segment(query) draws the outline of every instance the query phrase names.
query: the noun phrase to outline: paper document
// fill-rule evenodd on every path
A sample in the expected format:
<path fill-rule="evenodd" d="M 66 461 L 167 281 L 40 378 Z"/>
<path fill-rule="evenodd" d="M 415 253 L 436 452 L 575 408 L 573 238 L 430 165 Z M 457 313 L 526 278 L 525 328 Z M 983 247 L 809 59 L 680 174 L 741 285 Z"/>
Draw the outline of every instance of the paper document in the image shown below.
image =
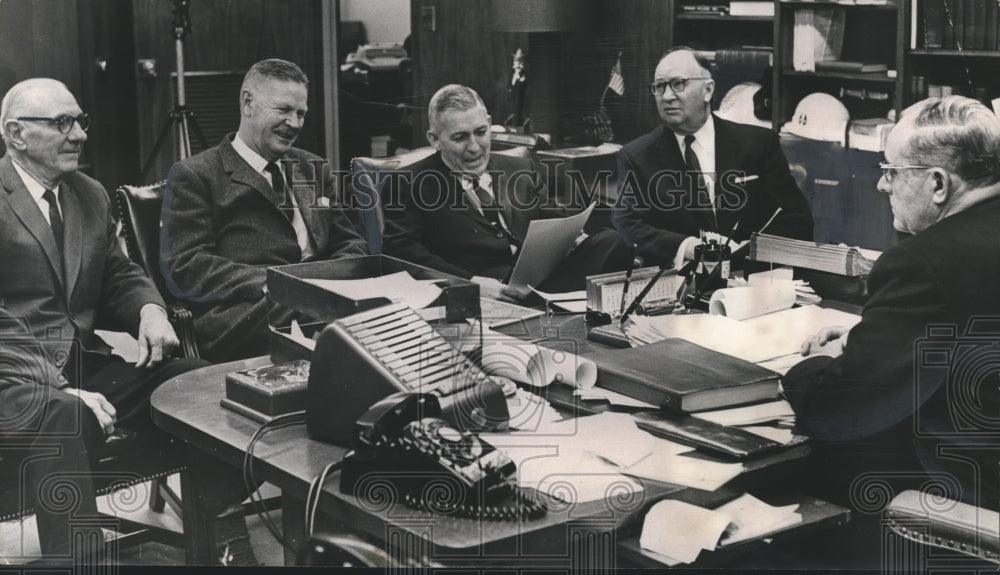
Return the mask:
<path fill-rule="evenodd" d="M 701 489 L 707 491 L 714 491 L 742 473 L 744 469 L 740 463 L 726 463 L 684 456 L 666 451 L 657 451 L 624 470 L 626 474 L 636 477 Z"/>
<path fill-rule="evenodd" d="M 758 424 L 785 418 L 794 417 L 794 413 L 789 403 L 784 400 L 751 405 L 749 406 L 694 413 L 694 417 L 727 426 L 734 426 Z"/>
<path fill-rule="evenodd" d="M 539 285 L 565 257 L 575 245 L 575 241 L 583 229 L 596 204 L 592 203 L 586 210 L 573 216 L 530 221 L 529 227 L 510 278 L 508 285 L 513 288 L 526 291 L 529 286 Z"/>
<path fill-rule="evenodd" d="M 703 314 L 679 315 L 668 315 L 651 317 L 635 316 L 626 328 L 629 337 L 645 343 L 673 337 L 682 338 L 707 348 L 755 363 L 761 362 L 798 353 L 802 343 L 826 326 L 839 325 L 850 328 L 860 321 L 860 316 L 839 311 L 815 306 L 804 307 L 789 309 L 741 321 L 726 317 Z"/>
<path fill-rule="evenodd" d="M 729 524 L 729 519 L 724 515 L 683 502 L 674 500 L 666 500 L 655 504 L 646 515 L 640 537 L 640 546 L 644 549 L 652 551 L 671 558 L 680 563 L 690 563 L 696 560 L 702 549 L 714 551 L 720 538 Z"/>
<path fill-rule="evenodd" d="M 791 268 L 780 268 L 775 270 L 753 274 L 749 278 L 748 285 L 744 287 L 734 287 L 716 290 L 711 298 L 709 306 L 711 315 L 721 315 L 735 319 L 742 320 L 790 308 L 796 303 L 796 289 L 794 285 Z"/>
<path fill-rule="evenodd" d="M 781 507 L 774 507 L 748 494 L 744 495 L 714 510 L 727 517 L 731 524 L 718 545 L 723 546 L 763 536 L 789 526 L 801 523 L 802 517 L 797 511 L 799 504 L 793 504 Z"/>
<path fill-rule="evenodd" d="M 538 387 L 544 387 L 556 382 L 582 388 L 593 388 L 597 379 L 597 366 L 593 361 L 579 357 L 571 353 L 547 348 L 523 341 L 513 337 L 489 330 L 485 330 L 482 340 L 482 354 L 481 365 L 486 373 L 510 378 L 515 381 Z M 478 338 L 473 335 L 473 340 L 467 343 L 478 344 Z"/>
<path fill-rule="evenodd" d="M 361 300 L 380 297 L 384 297 L 395 303 L 402 303 L 415 310 L 425 308 L 439 298 L 441 289 L 432 283 L 424 281 L 415 280 L 407 271 L 371 278 L 344 280 L 316 279 L 306 279 L 306 281 L 350 299 Z"/>
<path fill-rule="evenodd" d="M 480 297 L 481 318 L 488 328 L 497 328 L 501 327 L 543 315 L 544 311 L 526 307 L 511 303 L 484 297 Z"/>

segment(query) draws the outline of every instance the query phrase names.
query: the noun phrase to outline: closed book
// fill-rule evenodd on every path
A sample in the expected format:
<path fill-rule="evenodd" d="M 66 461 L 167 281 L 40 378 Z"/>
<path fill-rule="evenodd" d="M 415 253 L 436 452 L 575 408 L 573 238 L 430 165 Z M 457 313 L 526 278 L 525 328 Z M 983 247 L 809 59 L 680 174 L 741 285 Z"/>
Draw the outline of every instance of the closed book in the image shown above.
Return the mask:
<path fill-rule="evenodd" d="M 726 426 L 691 416 L 657 412 L 641 412 L 633 415 L 637 426 L 651 434 L 702 450 L 740 459 L 757 455 L 781 448 L 782 444 L 736 427 Z"/>
<path fill-rule="evenodd" d="M 585 355 L 598 365 L 598 386 L 678 412 L 690 412 L 715 409 L 777 397 L 779 374 L 738 358 L 708 349 L 682 339 L 672 338 L 629 349 L 599 351 Z"/>
<path fill-rule="evenodd" d="M 972 13 L 968 20 L 971 20 L 972 36 L 971 40 L 967 39 L 968 45 L 966 49 L 981 50 L 986 47 L 985 37 L 986 31 L 986 4 L 987 0 L 971 0 Z M 992 3 L 997 0 L 989 0 Z"/>
<path fill-rule="evenodd" d="M 924 20 L 924 48 L 930 49 L 943 47 L 943 37 L 945 22 L 944 4 L 943 0 L 925 0 L 923 16 Z"/>
<path fill-rule="evenodd" d="M 853 61 L 832 60 L 830 61 L 818 61 L 814 64 L 817 72 L 835 72 L 858 73 L 886 72 L 888 67 L 885 63 L 869 63 Z"/>
<path fill-rule="evenodd" d="M 985 0 L 985 19 L 984 26 L 985 30 L 984 45 L 984 50 L 996 50 L 998 46 L 997 44 L 998 40 L 998 14 L 1000 14 L 1000 10 L 998 10 L 998 5 L 997 0 Z"/>

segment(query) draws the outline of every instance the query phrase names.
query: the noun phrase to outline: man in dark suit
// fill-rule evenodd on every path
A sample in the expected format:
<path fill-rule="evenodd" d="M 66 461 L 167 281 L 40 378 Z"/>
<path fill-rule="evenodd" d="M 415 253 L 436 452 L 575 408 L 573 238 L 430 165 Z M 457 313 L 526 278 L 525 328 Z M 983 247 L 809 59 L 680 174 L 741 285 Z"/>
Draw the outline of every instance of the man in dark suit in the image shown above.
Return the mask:
<path fill-rule="evenodd" d="M 366 255 L 367 247 L 342 210 L 327 161 L 292 146 L 302 127 L 307 109 L 307 77 L 294 63 L 273 59 L 256 63 L 245 76 L 240 97 L 241 120 L 238 133 L 227 136 L 221 144 L 174 165 L 169 172 L 163 207 L 161 241 L 161 263 L 169 290 L 194 314 L 196 337 L 202 356 L 218 362 L 267 354 L 266 267 L 307 261 Z"/>
<path fill-rule="evenodd" d="M 663 124 L 623 147 L 619 155 L 619 196 L 613 216 L 613 223 L 628 243 L 636 245 L 639 253 L 650 263 L 680 265 L 694 259 L 694 250 L 704 231 L 724 244 L 730 232 L 736 244 L 747 240 L 752 232 L 765 228 L 768 233 L 799 239 L 812 240 L 813 223 L 808 203 L 793 179 L 776 134 L 771 130 L 730 122 L 712 115 L 710 107 L 714 85 L 707 63 L 685 46 L 668 51 L 657 65 L 651 87 Z"/>
<path fill-rule="evenodd" d="M 94 487 L 90 475 L 90 459 L 117 427 L 157 433 L 150 419 L 149 396 L 158 385 L 179 374 L 206 364 L 198 360 L 164 360 L 178 343 L 157 290 L 141 268 L 129 260 L 119 248 L 106 190 L 97 182 L 76 170 L 89 121 L 65 85 L 50 79 L 30 79 L 13 86 L 0 104 L 0 122 L 8 153 L 0 162 L 0 260 L 5 271 L 0 276 L 0 432 L 6 446 L 32 455 L 23 462 L 24 496 L 36 511 L 41 550 L 47 556 L 98 556 L 103 548 L 103 536 L 93 520 L 97 513 Z M 110 347 L 93 332 L 100 322 L 130 331 L 138 339 L 138 360 L 134 366 L 113 355 Z M 216 512 L 242 498 L 238 473 L 213 478 L 223 489 Z M 61 501 L 69 487 L 73 492 L 73 506 Z M 82 533 L 83 549 L 72 541 Z"/>
<path fill-rule="evenodd" d="M 878 548 L 880 508 L 869 494 L 920 487 L 997 510 L 1000 492 L 997 476 L 1000 452 L 996 444 L 1000 395 L 994 349 L 1000 336 L 1000 235 L 1000 118 L 980 103 L 960 96 L 923 100 L 904 111 L 888 139 L 878 189 L 890 196 L 896 230 L 913 235 L 884 252 L 873 267 L 868 282 L 870 296 L 859 323 L 851 329 L 833 327 L 825 329 L 803 345 L 803 354 L 812 356 L 793 367 L 783 380 L 786 396 L 794 408 L 798 424 L 819 441 L 814 461 L 817 495 L 855 507 L 856 530 L 870 524 L 866 542 Z M 873 499 L 886 503 L 893 493 L 882 493 Z"/>
<path fill-rule="evenodd" d="M 475 281 L 479 284 L 482 296 L 516 301 L 528 295 L 504 284 L 532 220 L 566 216 L 568 207 L 556 205 L 530 160 L 491 153 L 490 118 L 480 96 L 473 89 L 459 85 L 447 85 L 437 91 L 430 101 L 428 140 L 437 153 L 411 167 L 403 176 L 389 181 L 389 192 L 384 200 L 385 226 L 384 251 L 389 255 Z M 631 252 L 612 230 L 605 230 L 582 240 L 538 287 L 542 291 L 560 292 L 584 289 L 585 276 L 626 268 L 632 258 Z"/>

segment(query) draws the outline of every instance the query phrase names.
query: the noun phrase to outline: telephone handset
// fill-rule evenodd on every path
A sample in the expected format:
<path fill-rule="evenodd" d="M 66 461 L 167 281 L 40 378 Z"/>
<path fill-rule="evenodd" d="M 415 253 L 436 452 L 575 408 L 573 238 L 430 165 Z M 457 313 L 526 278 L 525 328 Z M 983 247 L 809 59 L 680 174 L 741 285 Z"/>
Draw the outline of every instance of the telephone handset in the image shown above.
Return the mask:
<path fill-rule="evenodd" d="M 341 477 L 340 491 L 363 496 L 365 482 L 389 482 L 396 488 L 403 502 L 412 507 L 442 513 L 498 520 L 541 517 L 547 510 L 546 504 L 534 497 L 523 493 L 516 484 L 516 465 L 502 452 L 472 433 L 455 429 L 453 425 L 440 418 L 441 408 L 435 395 L 400 391 L 374 404 L 356 423 L 352 451 L 345 456 Z M 427 502 L 428 495 L 433 495 L 433 501 Z"/>

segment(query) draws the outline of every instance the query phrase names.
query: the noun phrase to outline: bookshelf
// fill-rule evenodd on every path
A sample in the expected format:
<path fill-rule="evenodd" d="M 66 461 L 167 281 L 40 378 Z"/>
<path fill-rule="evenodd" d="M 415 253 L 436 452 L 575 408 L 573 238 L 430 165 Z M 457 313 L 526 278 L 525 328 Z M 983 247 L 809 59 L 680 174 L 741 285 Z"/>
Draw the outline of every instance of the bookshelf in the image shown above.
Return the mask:
<path fill-rule="evenodd" d="M 713 73 L 716 80 L 716 90 L 713 99 L 713 108 L 717 109 L 722 99 L 730 89 L 738 83 L 750 81 L 760 83 L 768 90 L 772 89 L 774 80 L 773 68 L 767 64 L 767 58 L 760 55 L 763 50 L 772 51 L 774 43 L 774 15 L 737 15 L 716 11 L 686 11 L 685 6 L 700 6 L 704 8 L 724 6 L 728 9 L 730 2 L 723 0 L 674 0 L 669 3 L 672 45 L 685 45 L 701 51 L 725 51 L 727 58 L 717 61 Z M 753 52 L 753 56 L 744 59 L 737 55 L 739 51 Z"/>
<path fill-rule="evenodd" d="M 776 65 L 779 71 L 775 81 L 774 123 L 777 129 L 792 117 L 799 101 L 807 95 L 816 92 L 827 92 L 842 101 L 853 119 L 885 116 L 891 111 L 898 113 L 907 102 L 908 78 L 905 73 L 907 61 L 908 21 L 907 0 L 890 1 L 880 4 L 863 4 L 809 0 L 777 0 L 776 13 L 774 24 Z M 830 52 L 843 61 L 886 65 L 887 71 L 876 72 L 804 71 L 802 48 L 810 40 L 808 32 L 796 32 L 796 19 L 808 19 L 809 13 L 821 13 L 817 20 L 825 24 L 824 18 L 829 15 L 834 22 L 829 28 L 817 25 L 822 30 L 842 28 L 842 42 L 838 49 L 836 40 L 831 43 Z M 800 49 L 796 53 L 796 41 Z"/>

